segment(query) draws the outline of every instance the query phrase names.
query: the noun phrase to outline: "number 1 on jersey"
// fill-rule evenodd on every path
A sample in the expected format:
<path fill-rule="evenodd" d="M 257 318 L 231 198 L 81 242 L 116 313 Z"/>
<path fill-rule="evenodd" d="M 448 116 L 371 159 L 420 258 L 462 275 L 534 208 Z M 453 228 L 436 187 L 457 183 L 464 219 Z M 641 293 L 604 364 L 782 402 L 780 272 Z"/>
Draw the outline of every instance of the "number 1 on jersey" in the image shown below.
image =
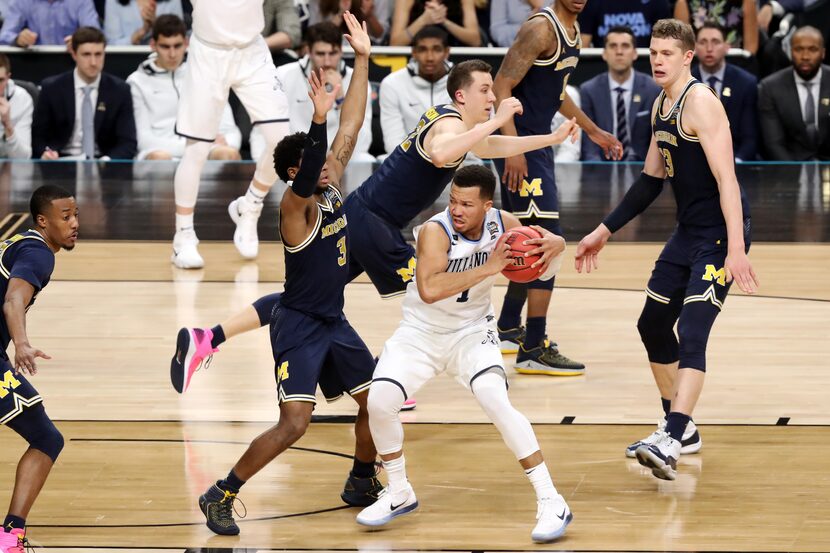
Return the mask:
<path fill-rule="evenodd" d="M 458 297 L 456 301 L 460 303 L 466 302 L 468 301 L 469 289 L 463 291 L 461 295 Z"/>

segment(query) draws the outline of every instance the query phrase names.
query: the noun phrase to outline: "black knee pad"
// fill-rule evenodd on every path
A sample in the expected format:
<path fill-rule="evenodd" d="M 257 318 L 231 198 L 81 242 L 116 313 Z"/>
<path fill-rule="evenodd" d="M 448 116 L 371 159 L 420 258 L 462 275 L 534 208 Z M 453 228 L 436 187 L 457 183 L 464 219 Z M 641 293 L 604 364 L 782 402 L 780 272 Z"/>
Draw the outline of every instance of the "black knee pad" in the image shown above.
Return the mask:
<path fill-rule="evenodd" d="M 665 304 L 648 297 L 641 313 L 637 326 L 641 339 L 647 351 L 649 361 L 654 363 L 669 364 L 678 361 L 679 357 L 678 341 L 673 329 L 677 316 L 676 312 L 671 304 Z"/>
<path fill-rule="evenodd" d="M 253 303 L 254 308 L 258 314 L 261 326 L 269 325 L 274 307 L 279 304 L 281 293 L 273 293 L 260 298 Z"/>
<path fill-rule="evenodd" d="M 678 322 L 679 346 L 679 368 L 689 368 L 706 372 L 706 352 L 709 336 L 715 320 L 720 312 L 719 308 L 707 301 L 701 301 L 687 303 L 683 309 Z"/>
<path fill-rule="evenodd" d="M 31 408 L 26 409 L 19 415 L 9 422 L 8 426 L 20 435 L 29 443 L 30 447 L 38 450 L 49 456 L 52 461 L 56 461 L 64 446 L 64 438 L 47 415 L 41 403 Z"/>
<path fill-rule="evenodd" d="M 520 219 L 523 225 L 537 225 L 557 235 L 561 236 L 562 234 L 561 227 L 558 219 L 532 217 Z M 555 283 L 555 276 L 547 281 L 537 280 L 531 282 L 527 284 L 528 289 L 546 290 L 550 291 L 553 290 Z"/>

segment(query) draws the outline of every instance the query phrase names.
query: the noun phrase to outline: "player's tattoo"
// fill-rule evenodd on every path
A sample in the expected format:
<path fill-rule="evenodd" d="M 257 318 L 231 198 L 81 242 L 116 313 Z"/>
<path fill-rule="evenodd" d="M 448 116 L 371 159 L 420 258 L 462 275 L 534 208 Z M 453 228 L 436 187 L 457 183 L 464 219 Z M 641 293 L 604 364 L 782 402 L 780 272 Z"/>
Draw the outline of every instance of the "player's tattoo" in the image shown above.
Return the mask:
<path fill-rule="evenodd" d="M 343 143 L 342 145 L 335 154 L 335 158 L 341 165 L 345 167 L 351 157 L 355 147 L 356 143 L 353 137 L 348 134 L 344 134 L 342 138 Z"/>
<path fill-rule="evenodd" d="M 526 22 L 521 28 L 515 41 L 508 51 L 499 69 L 500 76 L 515 84 L 522 80 L 536 59 L 546 52 L 555 50 L 557 46 L 557 38 L 550 24 L 540 18 Z"/>

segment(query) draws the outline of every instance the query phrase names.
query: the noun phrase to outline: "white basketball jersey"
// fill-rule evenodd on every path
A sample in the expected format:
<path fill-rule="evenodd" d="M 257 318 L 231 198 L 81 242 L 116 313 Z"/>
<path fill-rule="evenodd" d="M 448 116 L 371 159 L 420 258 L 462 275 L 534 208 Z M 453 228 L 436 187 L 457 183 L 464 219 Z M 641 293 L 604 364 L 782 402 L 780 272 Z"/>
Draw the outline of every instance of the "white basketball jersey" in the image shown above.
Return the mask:
<path fill-rule="evenodd" d="M 193 8 L 193 32 L 199 40 L 210 44 L 233 47 L 241 47 L 249 44 L 260 35 L 264 27 L 263 0 L 192 0 Z"/>
<path fill-rule="evenodd" d="M 427 305 L 421 298 L 414 279 L 408 284 L 402 309 L 404 321 L 435 332 L 454 332 L 485 321 L 489 317 L 493 317 L 493 309 L 491 301 L 491 290 L 495 279 L 495 275 L 486 279 L 460 294 Z M 440 224 L 450 239 L 447 272 L 456 273 L 472 269 L 486 263 L 497 241 L 505 230 L 499 209 L 491 208 L 486 214 L 480 239 L 476 241 L 469 240 L 454 230 L 449 209 L 437 214 L 428 221 Z"/>

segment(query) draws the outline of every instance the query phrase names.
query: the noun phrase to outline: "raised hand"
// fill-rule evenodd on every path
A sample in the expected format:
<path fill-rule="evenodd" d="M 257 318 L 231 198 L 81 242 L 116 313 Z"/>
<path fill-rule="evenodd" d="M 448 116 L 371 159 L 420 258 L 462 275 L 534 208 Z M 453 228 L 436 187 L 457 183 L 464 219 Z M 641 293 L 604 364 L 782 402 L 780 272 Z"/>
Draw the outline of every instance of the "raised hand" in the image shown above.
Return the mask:
<path fill-rule="evenodd" d="M 356 55 L 368 56 L 371 49 L 371 42 L 365 21 L 361 24 L 355 16 L 350 12 L 346 11 L 343 16 L 344 21 L 346 24 L 348 31 L 344 36 L 354 50 Z"/>
<path fill-rule="evenodd" d="M 572 119 L 564 122 L 551 134 L 552 144 L 561 144 L 570 138 L 571 142 L 575 142 L 578 137 L 580 128 L 574 117 Z"/>
<path fill-rule="evenodd" d="M 523 113 L 523 107 L 520 101 L 514 97 L 508 97 L 500 103 L 496 113 L 495 118 L 499 123 L 500 126 L 512 119 L 514 115 Z"/>
<path fill-rule="evenodd" d="M 341 87 L 341 84 L 335 84 L 331 91 L 327 91 L 323 81 L 323 70 L 321 69 L 317 72 L 312 70 L 308 80 L 310 89 L 308 94 L 314 105 L 314 112 L 313 121 L 319 124 L 326 121 L 326 116 L 334 104 Z"/>

